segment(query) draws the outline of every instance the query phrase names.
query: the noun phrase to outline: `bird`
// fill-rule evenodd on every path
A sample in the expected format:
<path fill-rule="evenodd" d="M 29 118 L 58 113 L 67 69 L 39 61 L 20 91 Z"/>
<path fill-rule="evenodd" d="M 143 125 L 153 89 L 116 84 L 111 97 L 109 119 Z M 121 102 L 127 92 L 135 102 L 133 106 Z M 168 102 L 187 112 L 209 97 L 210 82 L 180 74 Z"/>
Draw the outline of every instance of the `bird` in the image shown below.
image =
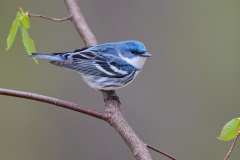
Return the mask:
<path fill-rule="evenodd" d="M 142 69 L 147 58 L 153 56 L 146 51 L 145 45 L 141 42 L 134 40 L 128 40 L 126 41 L 114 42 L 108 43 L 87 47 L 81 49 L 77 49 L 71 52 L 53 53 L 49 54 L 41 53 L 32 53 L 29 57 L 49 60 L 51 64 L 80 73 L 84 81 L 92 88 L 102 91 L 110 91 L 118 89 L 124 87 L 133 81 L 133 80 L 138 74 Z"/>

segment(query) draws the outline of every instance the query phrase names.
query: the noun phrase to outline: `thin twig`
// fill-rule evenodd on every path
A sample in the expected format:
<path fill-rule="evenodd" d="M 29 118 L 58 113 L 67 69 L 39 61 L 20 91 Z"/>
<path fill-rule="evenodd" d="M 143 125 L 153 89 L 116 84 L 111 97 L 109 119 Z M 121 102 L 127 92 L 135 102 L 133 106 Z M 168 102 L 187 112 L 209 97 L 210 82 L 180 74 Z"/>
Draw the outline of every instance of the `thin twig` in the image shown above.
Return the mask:
<path fill-rule="evenodd" d="M 71 16 L 64 18 L 55 18 L 41 15 L 39 15 L 28 13 L 29 17 L 38 17 L 50 20 L 58 22 L 66 21 L 71 19 Z"/>
<path fill-rule="evenodd" d="M 227 160 L 230 156 L 234 148 L 238 138 L 240 135 L 240 130 L 239 130 L 237 135 L 233 142 L 231 147 L 229 151 L 224 159 L 225 160 Z"/>
<path fill-rule="evenodd" d="M 149 148 L 163 155 L 164 155 L 169 158 L 173 160 L 177 160 L 177 159 L 166 153 L 150 145 L 146 144 L 148 148 Z"/>
<path fill-rule="evenodd" d="M 43 102 L 51 104 L 62 107 L 68 109 L 76 111 L 84 114 L 89 115 L 93 117 L 107 121 L 109 118 L 109 116 L 105 113 L 103 113 L 89 109 L 80 105 L 76 104 L 66 101 L 50 97 L 38 94 L 13 90 L 8 89 L 0 88 L 0 95 L 6 95 L 15 97 L 24 98 L 37 101 Z"/>

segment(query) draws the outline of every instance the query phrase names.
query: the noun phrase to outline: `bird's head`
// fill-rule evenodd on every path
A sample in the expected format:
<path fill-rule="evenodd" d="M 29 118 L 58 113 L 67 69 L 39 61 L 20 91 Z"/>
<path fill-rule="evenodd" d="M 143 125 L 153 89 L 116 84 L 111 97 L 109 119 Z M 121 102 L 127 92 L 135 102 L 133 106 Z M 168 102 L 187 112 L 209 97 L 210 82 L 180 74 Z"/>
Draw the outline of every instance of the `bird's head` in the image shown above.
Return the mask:
<path fill-rule="evenodd" d="M 151 57 L 152 55 L 148 53 L 147 54 L 146 48 L 144 44 L 138 41 L 124 41 L 120 43 L 119 47 L 120 49 L 119 56 L 126 61 L 135 67 L 139 69 L 141 69 L 145 63 L 146 57 Z"/>

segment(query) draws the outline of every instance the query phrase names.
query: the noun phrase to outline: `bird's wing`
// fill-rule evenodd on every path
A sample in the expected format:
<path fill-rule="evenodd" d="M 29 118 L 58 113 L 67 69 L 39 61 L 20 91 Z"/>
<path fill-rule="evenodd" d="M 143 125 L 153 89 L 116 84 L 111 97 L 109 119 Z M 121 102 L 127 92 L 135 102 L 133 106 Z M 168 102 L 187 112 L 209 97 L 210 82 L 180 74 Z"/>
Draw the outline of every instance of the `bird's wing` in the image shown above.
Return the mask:
<path fill-rule="evenodd" d="M 60 61 L 50 61 L 52 64 L 68 69 L 79 72 L 85 75 L 90 75 L 106 77 L 117 78 L 122 78 L 124 77 L 134 70 L 134 67 L 130 65 L 126 62 L 122 60 L 118 57 L 109 55 L 104 56 L 97 53 L 97 51 L 91 50 L 91 52 L 85 51 L 80 52 L 76 53 L 68 53 L 66 60 Z"/>

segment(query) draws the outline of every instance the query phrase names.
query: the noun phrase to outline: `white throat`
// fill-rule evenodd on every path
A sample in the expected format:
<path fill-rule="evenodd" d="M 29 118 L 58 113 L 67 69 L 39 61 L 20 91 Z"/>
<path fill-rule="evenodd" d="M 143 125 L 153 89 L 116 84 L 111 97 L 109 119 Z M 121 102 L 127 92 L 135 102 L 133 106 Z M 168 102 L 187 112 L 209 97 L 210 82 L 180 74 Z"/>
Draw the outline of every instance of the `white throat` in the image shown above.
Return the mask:
<path fill-rule="evenodd" d="M 131 59 L 124 57 L 121 55 L 119 55 L 121 58 L 133 66 L 138 69 L 142 69 L 143 66 L 146 60 L 146 57 L 136 57 Z"/>

